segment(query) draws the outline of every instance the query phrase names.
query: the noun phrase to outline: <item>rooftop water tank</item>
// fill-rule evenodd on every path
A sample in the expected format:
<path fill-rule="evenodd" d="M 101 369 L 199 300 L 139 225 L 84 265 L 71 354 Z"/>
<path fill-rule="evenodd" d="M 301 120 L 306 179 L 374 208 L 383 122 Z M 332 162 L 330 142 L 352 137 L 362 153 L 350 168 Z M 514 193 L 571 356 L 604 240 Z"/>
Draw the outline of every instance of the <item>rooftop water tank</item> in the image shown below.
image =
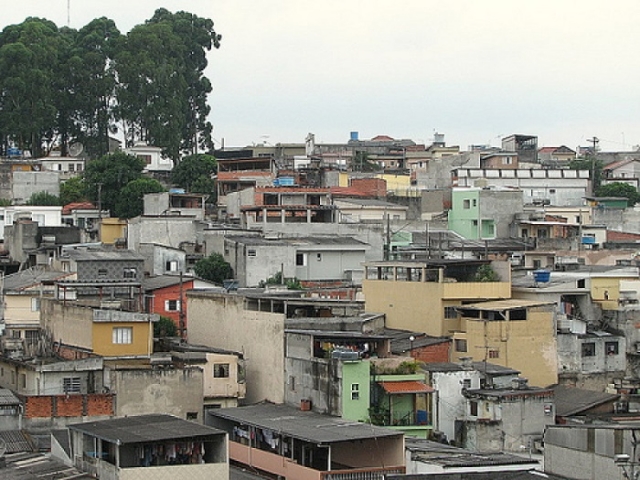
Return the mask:
<path fill-rule="evenodd" d="M 550 281 L 550 278 L 551 272 L 547 270 L 543 269 L 538 269 L 533 272 L 534 279 L 536 283 L 546 283 Z"/>

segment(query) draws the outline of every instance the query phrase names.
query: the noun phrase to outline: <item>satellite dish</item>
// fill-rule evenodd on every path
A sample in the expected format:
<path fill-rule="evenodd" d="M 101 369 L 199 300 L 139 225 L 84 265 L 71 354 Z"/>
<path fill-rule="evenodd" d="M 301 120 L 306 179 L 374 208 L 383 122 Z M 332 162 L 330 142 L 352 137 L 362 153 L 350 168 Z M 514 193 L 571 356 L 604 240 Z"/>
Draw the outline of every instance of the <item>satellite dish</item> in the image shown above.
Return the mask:
<path fill-rule="evenodd" d="M 69 152 L 70 156 L 75 157 L 79 156 L 82 152 L 83 152 L 84 148 L 82 144 L 78 142 L 75 142 L 69 146 Z"/>

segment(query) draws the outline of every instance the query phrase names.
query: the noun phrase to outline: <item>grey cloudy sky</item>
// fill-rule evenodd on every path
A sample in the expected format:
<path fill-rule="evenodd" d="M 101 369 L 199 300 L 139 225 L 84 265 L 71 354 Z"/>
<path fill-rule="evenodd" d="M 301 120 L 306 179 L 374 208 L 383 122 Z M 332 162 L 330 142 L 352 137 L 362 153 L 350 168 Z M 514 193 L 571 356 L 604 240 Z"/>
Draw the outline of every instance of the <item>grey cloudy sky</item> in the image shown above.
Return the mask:
<path fill-rule="evenodd" d="M 598 135 L 602 150 L 624 150 L 640 143 L 640 27 L 640 3 L 636 0 L 532 0 L 526 1 L 500 0 L 132 0 L 125 2 L 70 0 L 70 27 L 80 28 L 96 17 L 111 17 L 123 33 L 152 16 L 155 9 L 183 10 L 211 18 L 222 37 L 221 48 L 210 53 L 208 75 L 215 87 L 210 98 L 215 139 L 230 147 L 262 142 L 302 142 L 309 131 L 321 142 L 344 142 L 354 130 L 364 139 L 380 134 L 430 143 L 435 131 L 446 134 L 447 145 L 499 144 L 501 137 L 513 133 L 538 134 L 540 146 L 587 145 L 587 139 Z M 21 22 L 28 16 L 45 17 L 60 26 L 67 25 L 67 0 L 0 0 L 3 5 L 0 27 Z"/>

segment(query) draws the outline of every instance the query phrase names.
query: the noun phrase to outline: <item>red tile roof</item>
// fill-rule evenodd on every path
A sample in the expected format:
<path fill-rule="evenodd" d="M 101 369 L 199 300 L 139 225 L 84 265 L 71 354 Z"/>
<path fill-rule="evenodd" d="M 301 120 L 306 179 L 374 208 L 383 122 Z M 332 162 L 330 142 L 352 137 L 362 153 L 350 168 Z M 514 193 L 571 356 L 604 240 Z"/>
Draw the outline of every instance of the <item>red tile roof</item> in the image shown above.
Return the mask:
<path fill-rule="evenodd" d="M 63 207 L 62 212 L 63 215 L 70 214 L 72 211 L 80 209 L 94 209 L 96 208 L 94 204 L 90 202 L 75 202 L 66 205 Z"/>
<path fill-rule="evenodd" d="M 397 381 L 393 382 L 380 382 L 380 384 L 387 393 L 394 394 L 428 393 L 434 392 L 433 388 L 421 382 L 417 381 Z"/>

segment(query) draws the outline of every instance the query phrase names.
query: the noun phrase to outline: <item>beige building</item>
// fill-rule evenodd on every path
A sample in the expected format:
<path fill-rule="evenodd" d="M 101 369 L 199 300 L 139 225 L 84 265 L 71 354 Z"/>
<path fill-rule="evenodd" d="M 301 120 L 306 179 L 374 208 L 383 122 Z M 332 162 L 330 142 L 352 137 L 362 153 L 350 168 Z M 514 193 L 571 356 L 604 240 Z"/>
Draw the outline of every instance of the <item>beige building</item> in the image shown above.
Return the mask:
<path fill-rule="evenodd" d="M 275 311 L 273 301 L 267 298 L 251 298 L 233 294 L 226 294 L 192 290 L 187 292 L 189 335 L 190 339 L 197 339 L 198 343 L 212 347 L 242 352 L 246 366 L 246 382 L 251 388 L 247 391 L 246 402 L 253 403 L 266 400 L 276 403 L 284 403 L 284 337 L 285 315 L 281 310 Z M 214 392 L 216 387 L 212 383 L 208 390 Z"/>
<path fill-rule="evenodd" d="M 486 361 L 520 371 L 522 375 L 528 379 L 531 385 L 545 387 L 558 382 L 558 358 L 555 319 L 555 303 L 511 299 L 465 305 L 459 309 L 461 320 L 461 331 L 454 334 L 454 342 L 453 361 L 459 361 L 466 356 L 478 361 Z"/>
<path fill-rule="evenodd" d="M 509 298 L 511 285 L 511 271 L 509 262 L 503 261 L 473 260 L 429 260 L 425 261 L 375 262 L 365 264 L 366 274 L 363 283 L 363 292 L 365 296 L 366 310 L 386 314 L 386 327 L 422 332 L 434 336 L 445 336 L 461 330 L 461 325 L 456 309 L 464 303 Z M 481 274 L 491 270 L 495 274 L 494 281 L 487 281 Z"/>

